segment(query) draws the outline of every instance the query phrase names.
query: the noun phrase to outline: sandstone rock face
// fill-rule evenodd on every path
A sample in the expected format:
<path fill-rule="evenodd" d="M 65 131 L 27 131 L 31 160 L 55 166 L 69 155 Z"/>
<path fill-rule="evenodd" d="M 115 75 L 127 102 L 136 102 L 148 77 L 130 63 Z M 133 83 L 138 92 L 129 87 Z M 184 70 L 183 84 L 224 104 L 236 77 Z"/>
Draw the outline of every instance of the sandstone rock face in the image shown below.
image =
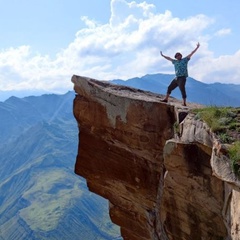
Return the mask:
<path fill-rule="evenodd" d="M 160 103 L 159 95 L 123 86 L 115 85 L 102 81 L 73 75 L 72 80 L 76 94 L 73 108 L 74 114 L 79 126 L 79 146 L 75 169 L 75 173 L 86 178 L 89 190 L 98 194 L 109 200 L 110 217 L 114 223 L 120 226 L 123 239 L 137 240 L 174 239 L 198 240 L 209 239 L 240 239 L 239 220 L 240 213 L 239 204 L 239 183 L 229 167 L 229 160 L 221 152 L 214 136 L 206 124 L 194 118 L 186 109 L 181 109 L 179 101 L 173 100 L 173 104 Z M 222 165 L 217 164 L 224 158 Z"/>

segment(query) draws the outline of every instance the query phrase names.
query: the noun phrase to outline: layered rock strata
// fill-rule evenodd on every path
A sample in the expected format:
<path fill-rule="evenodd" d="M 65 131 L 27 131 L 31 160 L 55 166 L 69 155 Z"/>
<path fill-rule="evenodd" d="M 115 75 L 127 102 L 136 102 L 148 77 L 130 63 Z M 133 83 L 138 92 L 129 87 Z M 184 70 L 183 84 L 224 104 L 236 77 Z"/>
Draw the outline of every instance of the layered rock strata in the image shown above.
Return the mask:
<path fill-rule="evenodd" d="M 79 126 L 79 146 L 75 169 L 76 174 L 86 178 L 89 190 L 109 200 L 110 217 L 114 223 L 120 226 L 123 239 L 137 240 L 158 239 L 190 240 L 211 239 L 232 239 L 237 240 L 240 233 L 238 228 L 239 220 L 239 184 L 237 179 L 231 171 L 229 161 L 224 154 L 220 151 L 221 147 L 207 125 L 190 114 L 186 108 L 182 108 L 178 100 L 172 100 L 171 104 L 162 103 L 159 95 L 153 93 L 83 77 L 74 75 L 72 80 L 76 94 L 73 108 L 74 114 Z"/>

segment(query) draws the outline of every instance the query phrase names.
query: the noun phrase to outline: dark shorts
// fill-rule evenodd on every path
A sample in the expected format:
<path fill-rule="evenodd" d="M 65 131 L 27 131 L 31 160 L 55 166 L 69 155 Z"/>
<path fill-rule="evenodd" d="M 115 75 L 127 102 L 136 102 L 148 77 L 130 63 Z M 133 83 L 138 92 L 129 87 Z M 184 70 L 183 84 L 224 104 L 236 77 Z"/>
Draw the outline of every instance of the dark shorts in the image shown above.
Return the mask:
<path fill-rule="evenodd" d="M 176 77 L 176 78 L 172 80 L 172 81 L 168 87 L 167 93 L 170 95 L 173 90 L 177 87 L 179 87 L 180 91 L 181 91 L 182 97 L 183 98 L 185 99 L 187 97 L 185 87 L 186 81 L 186 77 Z"/>

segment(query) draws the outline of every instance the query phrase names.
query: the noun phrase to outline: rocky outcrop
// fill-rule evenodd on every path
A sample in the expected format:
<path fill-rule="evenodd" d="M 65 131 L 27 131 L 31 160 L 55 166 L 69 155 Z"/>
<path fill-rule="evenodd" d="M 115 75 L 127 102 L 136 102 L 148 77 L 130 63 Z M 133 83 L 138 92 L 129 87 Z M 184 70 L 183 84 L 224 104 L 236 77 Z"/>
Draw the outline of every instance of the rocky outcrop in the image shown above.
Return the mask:
<path fill-rule="evenodd" d="M 199 120 L 176 100 L 172 99 L 170 104 L 161 103 L 160 95 L 110 83 L 73 75 L 72 80 L 76 94 L 73 111 L 79 126 L 79 146 L 75 169 L 75 173 L 86 178 L 89 190 L 100 195 L 109 200 L 110 217 L 114 223 L 120 226 L 123 239 L 137 240 L 156 239 L 166 240 L 231 239 L 238 240 L 240 235 L 239 224 L 239 182 L 232 172 L 229 164 L 229 160 L 224 154 L 214 135 L 206 124 Z"/>

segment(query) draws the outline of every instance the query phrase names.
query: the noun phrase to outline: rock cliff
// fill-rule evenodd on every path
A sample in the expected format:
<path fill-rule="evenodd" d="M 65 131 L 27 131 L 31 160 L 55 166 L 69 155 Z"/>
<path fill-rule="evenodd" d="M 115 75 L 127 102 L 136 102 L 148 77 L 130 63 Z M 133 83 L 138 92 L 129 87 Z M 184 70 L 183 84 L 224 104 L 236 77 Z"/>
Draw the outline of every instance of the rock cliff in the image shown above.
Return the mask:
<path fill-rule="evenodd" d="M 161 103 L 160 95 L 110 83 L 74 75 L 72 80 L 76 94 L 74 102 L 73 111 L 79 127 L 79 145 L 75 168 L 75 173 L 85 178 L 90 191 L 96 193 L 109 200 L 109 208 L 111 220 L 116 224 L 120 226 L 123 239 L 138 240 L 199 240 L 240 239 L 240 194 L 239 190 L 240 182 L 232 172 L 229 161 L 216 138 L 207 125 L 196 117 L 186 108 L 182 108 L 179 101 L 172 99 L 170 104 Z M 191 104 L 190 107 L 197 107 Z"/>

